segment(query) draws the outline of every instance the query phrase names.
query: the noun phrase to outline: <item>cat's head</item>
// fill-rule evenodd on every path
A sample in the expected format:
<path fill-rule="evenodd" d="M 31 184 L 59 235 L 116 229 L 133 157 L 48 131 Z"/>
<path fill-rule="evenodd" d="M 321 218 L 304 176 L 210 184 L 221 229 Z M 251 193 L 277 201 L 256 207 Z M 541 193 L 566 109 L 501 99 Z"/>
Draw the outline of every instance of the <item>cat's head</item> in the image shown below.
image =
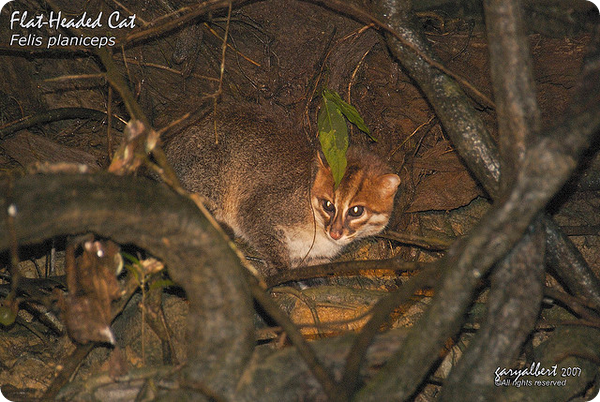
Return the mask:
<path fill-rule="evenodd" d="M 334 179 L 330 168 L 321 153 L 317 156 L 317 170 L 311 193 L 311 201 L 319 228 L 326 231 L 330 239 L 343 245 L 347 244 L 356 239 L 377 234 L 383 230 L 389 221 L 400 180 L 379 157 L 365 150 L 355 147 L 349 147 L 347 154 L 347 164 L 346 171 L 337 189 L 334 189 Z"/>

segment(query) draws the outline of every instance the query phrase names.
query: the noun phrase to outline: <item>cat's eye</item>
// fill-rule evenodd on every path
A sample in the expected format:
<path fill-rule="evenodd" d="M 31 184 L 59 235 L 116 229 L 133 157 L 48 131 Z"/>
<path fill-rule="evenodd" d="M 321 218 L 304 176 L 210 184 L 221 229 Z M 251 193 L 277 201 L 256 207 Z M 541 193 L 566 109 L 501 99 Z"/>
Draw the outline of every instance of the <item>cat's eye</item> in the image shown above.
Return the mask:
<path fill-rule="evenodd" d="M 325 211 L 329 213 L 334 213 L 335 211 L 335 207 L 333 203 L 331 201 L 327 200 L 323 200 L 322 204 Z"/>
<path fill-rule="evenodd" d="M 352 217 L 357 217 L 361 216 L 364 212 L 364 206 L 353 206 L 355 207 L 351 207 L 348 212 L 348 215 Z"/>

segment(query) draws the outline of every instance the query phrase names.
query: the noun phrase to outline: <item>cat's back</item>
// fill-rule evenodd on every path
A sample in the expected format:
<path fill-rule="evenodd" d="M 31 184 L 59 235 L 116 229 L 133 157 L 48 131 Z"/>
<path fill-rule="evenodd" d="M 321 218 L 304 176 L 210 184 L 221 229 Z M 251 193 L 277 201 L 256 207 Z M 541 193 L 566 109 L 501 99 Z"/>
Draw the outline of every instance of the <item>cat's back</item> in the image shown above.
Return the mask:
<path fill-rule="evenodd" d="M 279 178 L 284 180 L 288 174 L 291 180 L 299 171 L 304 171 L 312 159 L 314 153 L 309 142 L 300 131 L 292 127 L 284 115 L 277 115 L 268 112 L 259 106 L 250 104 L 238 105 L 218 106 L 216 114 L 211 112 L 200 121 L 174 136 L 166 145 L 166 154 L 186 188 L 191 191 L 198 191 L 216 181 L 226 180 L 251 185 L 259 179 Z M 255 178 L 248 183 L 247 178 Z M 269 184 L 261 181 L 262 186 Z"/>
<path fill-rule="evenodd" d="M 315 153 L 304 133 L 292 126 L 284 116 L 271 113 L 256 105 L 245 104 L 241 105 L 219 105 L 216 113 L 210 112 L 201 120 L 173 136 L 164 148 L 168 158 L 185 188 L 189 191 L 198 193 L 208 199 L 211 208 L 218 219 L 228 224 L 236 232 L 244 232 L 239 226 L 240 211 L 244 205 L 254 204 L 274 211 L 279 208 L 276 203 L 285 202 L 292 205 L 301 198 L 307 199 L 311 178 L 311 166 Z"/>

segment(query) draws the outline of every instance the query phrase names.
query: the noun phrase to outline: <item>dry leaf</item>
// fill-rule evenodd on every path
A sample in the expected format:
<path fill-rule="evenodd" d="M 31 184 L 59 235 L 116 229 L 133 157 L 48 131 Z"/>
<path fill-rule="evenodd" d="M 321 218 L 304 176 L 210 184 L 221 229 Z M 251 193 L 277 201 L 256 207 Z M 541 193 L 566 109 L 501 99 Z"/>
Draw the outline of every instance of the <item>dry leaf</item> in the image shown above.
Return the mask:
<path fill-rule="evenodd" d="M 75 253 L 76 245 L 72 243 L 67 247 L 66 254 L 67 283 L 69 293 L 67 297 L 59 300 L 63 319 L 67 327 L 67 331 L 72 339 L 83 344 L 89 342 L 105 342 L 114 344 L 115 340 L 110 327 L 112 319 L 111 303 L 122 295 L 116 276 L 122 262 L 118 247 L 114 242 L 89 240 L 83 242 L 83 253 L 75 260 Z"/>

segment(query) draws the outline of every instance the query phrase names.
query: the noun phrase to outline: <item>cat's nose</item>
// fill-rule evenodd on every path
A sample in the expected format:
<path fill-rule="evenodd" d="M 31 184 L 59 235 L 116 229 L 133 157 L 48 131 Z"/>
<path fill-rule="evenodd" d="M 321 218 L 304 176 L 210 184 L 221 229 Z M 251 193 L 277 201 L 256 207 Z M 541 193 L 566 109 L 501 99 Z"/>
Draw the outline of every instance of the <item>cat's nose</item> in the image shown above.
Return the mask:
<path fill-rule="evenodd" d="M 329 233 L 331 238 L 336 241 L 341 239 L 343 237 L 344 229 L 343 215 L 338 213 L 333 219 L 333 221 L 329 229 Z"/>
<path fill-rule="evenodd" d="M 332 239 L 337 240 L 338 240 L 342 237 L 343 233 L 343 229 L 339 228 L 332 228 L 330 231 L 330 235 Z"/>

